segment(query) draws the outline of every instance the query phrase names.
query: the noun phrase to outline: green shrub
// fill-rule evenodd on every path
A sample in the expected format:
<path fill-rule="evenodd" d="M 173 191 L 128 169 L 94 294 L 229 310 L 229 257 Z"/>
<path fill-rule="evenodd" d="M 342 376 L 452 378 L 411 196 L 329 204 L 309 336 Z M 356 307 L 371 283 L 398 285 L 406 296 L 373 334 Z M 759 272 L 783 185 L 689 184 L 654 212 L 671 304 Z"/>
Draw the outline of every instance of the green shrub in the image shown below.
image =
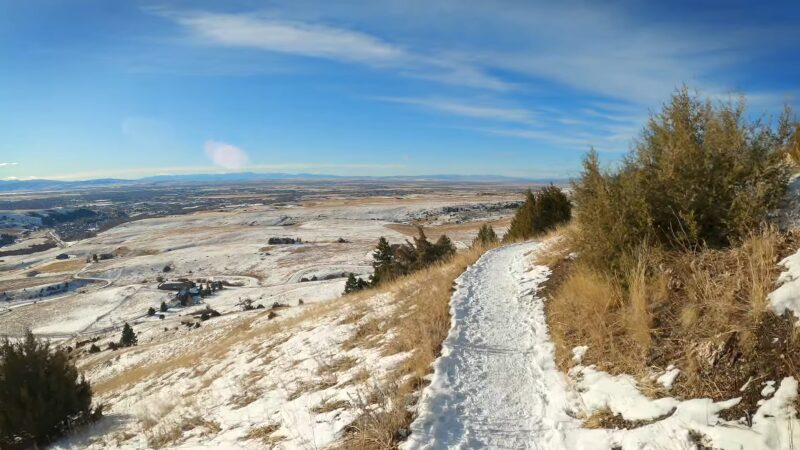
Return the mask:
<path fill-rule="evenodd" d="M 477 246 L 481 246 L 485 247 L 493 244 L 497 242 L 498 238 L 496 234 L 491 225 L 487 224 L 483 224 L 479 230 L 477 235 L 472 243 L 473 247 Z"/>
<path fill-rule="evenodd" d="M 583 257 L 598 268 L 620 270 L 626 256 L 643 243 L 654 244 L 669 249 L 696 249 L 702 246 L 725 247 L 737 241 L 762 224 L 770 212 L 777 208 L 784 194 L 789 173 L 785 155 L 793 139 L 787 110 L 775 128 L 762 120 L 748 120 L 743 100 L 715 105 L 691 95 L 685 87 L 676 92 L 660 113 L 651 117 L 633 148 L 616 171 L 601 171 L 596 153 L 592 150 L 585 160 L 582 175 L 573 185 L 576 207 L 576 241 Z"/>
<path fill-rule="evenodd" d="M 369 283 L 360 277 L 356 277 L 353 273 L 350 273 L 346 281 L 344 290 L 343 294 L 347 294 L 359 291 L 369 287 Z"/>
<path fill-rule="evenodd" d="M 525 195 L 525 201 L 515 214 L 508 231 L 502 239 L 506 242 L 527 239 L 550 230 L 561 224 L 569 221 L 571 217 L 571 204 L 565 193 L 558 187 L 551 185 L 541 189 L 535 194 L 528 190 Z"/>
<path fill-rule="evenodd" d="M 136 334 L 132 328 L 128 323 L 125 323 L 123 329 L 119 344 L 120 347 L 127 347 L 134 346 L 138 344 L 138 339 Z"/>
<path fill-rule="evenodd" d="M 374 272 L 369 283 L 374 286 L 427 267 L 438 262 L 448 259 L 455 254 L 456 248 L 448 236 L 442 235 L 435 243 L 431 243 L 427 238 L 422 227 L 418 227 L 418 236 L 414 238 L 414 243 L 407 241 L 403 244 L 390 245 L 384 237 L 380 238 L 376 249 L 373 253 L 373 264 Z"/>
<path fill-rule="evenodd" d="M 91 410 L 92 395 L 89 383 L 80 376 L 65 351 L 51 349 L 49 343 L 39 341 L 29 331 L 21 342 L 15 343 L 6 340 L 0 344 L 0 449 L 28 448 L 48 444 L 77 426 L 99 418 L 101 414 L 101 408 Z"/>

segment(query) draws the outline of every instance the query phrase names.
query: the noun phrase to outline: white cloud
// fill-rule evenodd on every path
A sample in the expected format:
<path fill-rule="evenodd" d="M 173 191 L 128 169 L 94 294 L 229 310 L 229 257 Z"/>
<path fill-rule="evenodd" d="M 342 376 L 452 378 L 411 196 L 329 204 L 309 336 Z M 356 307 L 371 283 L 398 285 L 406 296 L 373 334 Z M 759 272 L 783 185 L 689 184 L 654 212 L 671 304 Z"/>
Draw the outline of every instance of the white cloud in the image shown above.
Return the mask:
<path fill-rule="evenodd" d="M 215 165 L 228 169 L 235 170 L 241 169 L 245 167 L 249 160 L 248 155 L 242 150 L 232 145 L 211 140 L 205 143 L 204 147 L 206 155 L 212 160 Z"/>
<path fill-rule="evenodd" d="M 486 73 L 483 69 L 455 58 L 424 52 L 412 52 L 401 46 L 368 34 L 348 29 L 301 21 L 277 19 L 257 14 L 226 14 L 206 12 L 180 13 L 157 10 L 152 12 L 171 19 L 183 27 L 198 44 L 257 49 L 265 51 L 368 65 L 372 67 L 395 70 L 399 74 L 411 77 L 432 80 L 450 84 L 501 91 L 513 88 L 512 84 Z"/>
<path fill-rule="evenodd" d="M 177 22 L 191 31 L 198 37 L 210 43 L 229 46 L 249 47 L 263 50 L 334 59 L 380 64 L 392 63 L 407 58 L 405 52 L 400 48 L 365 34 L 338 28 L 288 21 L 280 21 L 253 15 L 202 13 L 177 16 Z"/>
<path fill-rule="evenodd" d="M 0 162 L 0 167 L 13 166 L 15 166 L 19 163 L 13 162 Z"/>
<path fill-rule="evenodd" d="M 528 123 L 532 123 L 535 115 L 530 111 L 525 109 L 494 106 L 470 103 L 460 100 L 433 98 L 389 97 L 375 97 L 375 99 L 383 101 L 412 105 L 434 110 L 450 114 L 472 118 L 489 119 L 509 122 Z"/>

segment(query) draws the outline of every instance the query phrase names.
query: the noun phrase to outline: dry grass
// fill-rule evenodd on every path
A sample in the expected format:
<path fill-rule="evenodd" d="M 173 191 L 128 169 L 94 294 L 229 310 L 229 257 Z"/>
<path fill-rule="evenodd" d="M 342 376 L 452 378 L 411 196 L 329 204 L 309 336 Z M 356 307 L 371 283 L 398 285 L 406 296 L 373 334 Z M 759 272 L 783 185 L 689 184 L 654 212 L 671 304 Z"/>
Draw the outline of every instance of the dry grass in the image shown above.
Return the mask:
<path fill-rule="evenodd" d="M 371 317 L 356 327 L 356 331 L 347 339 L 341 343 L 341 348 L 346 351 L 356 348 L 374 348 L 380 346 L 382 337 L 386 334 L 388 324 L 384 319 L 376 317 Z"/>
<path fill-rule="evenodd" d="M 68 260 L 53 262 L 35 269 L 36 270 L 41 273 L 54 273 L 73 272 L 81 269 L 86 264 L 84 260 L 78 259 L 74 259 L 72 260 Z"/>
<path fill-rule="evenodd" d="M 358 364 L 358 359 L 351 356 L 343 356 L 327 362 L 322 362 L 317 370 L 316 375 L 321 376 L 330 375 L 344 372 L 354 367 Z"/>
<path fill-rule="evenodd" d="M 243 438 L 245 440 L 258 440 L 266 443 L 269 442 L 273 442 L 273 438 L 270 436 L 273 434 L 281 427 L 276 424 L 268 424 L 263 426 L 251 428 Z"/>
<path fill-rule="evenodd" d="M 251 385 L 243 385 L 239 387 L 241 392 L 231 397 L 229 404 L 237 408 L 241 408 L 250 404 L 262 397 L 264 393 L 264 389 L 260 387 Z"/>
<path fill-rule="evenodd" d="M 23 275 L 19 275 L 25 278 L 19 278 L 0 281 L 0 292 L 5 291 L 10 291 L 20 289 L 29 289 L 33 287 L 49 285 L 50 284 L 59 283 L 70 280 L 69 275 L 40 276 L 34 277 L 25 277 Z"/>
<path fill-rule="evenodd" d="M 449 303 L 455 279 L 483 253 L 484 249 L 473 249 L 456 254 L 450 261 L 420 271 L 394 281 L 389 285 L 389 289 L 394 295 L 398 314 L 404 314 L 403 318 L 392 323 L 383 332 L 391 331 L 393 337 L 386 345 L 388 353 L 408 353 L 409 357 L 404 360 L 382 385 L 375 386 L 355 403 L 361 414 L 349 428 L 341 444 L 342 449 L 388 449 L 396 446 L 399 431 L 409 425 L 413 417 L 409 410 L 414 407 L 414 394 L 425 385 L 424 377 L 431 372 L 431 365 L 440 352 L 442 343 L 450 328 Z"/>
<path fill-rule="evenodd" d="M 291 401 L 295 400 L 305 394 L 311 392 L 315 392 L 331 388 L 337 385 L 338 381 L 335 375 L 327 375 L 319 379 L 310 381 L 299 381 L 295 390 L 287 396 L 287 400 Z"/>
<path fill-rule="evenodd" d="M 172 418 L 167 417 L 174 409 L 176 405 L 163 404 L 158 408 L 152 409 L 145 414 L 140 420 L 149 447 L 155 449 L 159 449 L 174 443 L 181 439 L 186 432 L 194 429 L 203 428 L 203 435 L 212 435 L 218 433 L 221 429 L 219 423 L 202 417 L 194 413 L 191 413 Z M 197 410 L 196 405 L 190 405 L 191 407 L 187 410 Z"/>
<path fill-rule="evenodd" d="M 333 313 L 342 307 L 339 301 L 330 302 L 309 305 L 302 309 L 302 313 L 292 317 L 274 321 L 257 320 L 267 316 L 268 310 L 254 313 L 234 325 L 227 328 L 224 335 L 209 342 L 205 342 L 196 349 L 168 358 L 151 363 L 137 366 L 101 381 L 93 386 L 94 393 L 104 394 L 131 386 L 146 379 L 159 377 L 179 369 L 198 367 L 203 362 L 219 361 L 234 347 L 239 344 L 259 341 L 276 335 L 283 331 L 290 330 L 300 323 L 324 316 Z M 349 301 L 361 300 L 374 291 L 361 291 L 360 296 L 352 296 Z M 140 345 L 129 349 L 122 349 L 115 353 L 140 350 L 146 345 Z M 158 343 L 153 345 L 171 345 L 168 343 Z"/>
<path fill-rule="evenodd" d="M 316 414 L 321 414 L 330 412 L 341 409 L 345 409 L 350 407 L 350 402 L 343 400 L 335 400 L 327 399 L 310 410 Z"/>
<path fill-rule="evenodd" d="M 767 311 L 767 296 L 779 274 L 778 259 L 794 248 L 795 237 L 767 229 L 749 236 L 739 245 L 727 250 L 712 250 L 659 252 L 646 247 L 640 249 L 620 274 L 614 276 L 598 272 L 579 262 L 562 261 L 555 269 L 554 282 L 547 287 L 550 299 L 546 304 L 551 335 L 556 347 L 557 362 L 564 371 L 571 366 L 572 348 L 579 345 L 589 345 L 589 351 L 584 358 L 584 364 L 594 364 L 611 373 L 628 373 L 643 380 L 654 370 L 675 363 L 681 370 L 681 376 L 671 394 L 684 398 L 709 397 L 719 400 L 743 396 L 743 400 L 731 414 L 745 415 L 754 412 L 759 397 L 756 392 L 740 393 L 739 389 L 750 377 L 772 379 L 792 375 L 800 360 L 796 349 L 800 344 L 788 317 L 778 318 Z M 653 389 L 651 395 L 664 394 Z"/>

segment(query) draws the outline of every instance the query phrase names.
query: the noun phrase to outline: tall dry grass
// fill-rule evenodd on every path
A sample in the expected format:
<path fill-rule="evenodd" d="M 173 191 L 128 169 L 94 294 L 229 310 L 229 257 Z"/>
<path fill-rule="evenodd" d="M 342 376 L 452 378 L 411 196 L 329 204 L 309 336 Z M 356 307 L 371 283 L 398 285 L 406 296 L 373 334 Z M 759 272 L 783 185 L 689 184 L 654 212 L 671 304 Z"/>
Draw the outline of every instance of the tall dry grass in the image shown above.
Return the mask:
<path fill-rule="evenodd" d="M 629 373 L 644 379 L 656 369 L 675 363 L 682 370 L 676 393 L 689 397 L 708 396 L 715 398 L 732 398 L 751 375 L 767 371 L 774 376 L 789 374 L 790 360 L 783 369 L 781 363 L 764 361 L 776 336 L 794 346 L 796 336 L 779 331 L 789 319 L 777 318 L 768 311 L 767 297 L 780 271 L 777 262 L 781 255 L 794 250 L 795 237 L 768 228 L 750 234 L 731 248 L 723 250 L 703 249 L 696 251 L 659 251 L 643 245 L 616 276 L 597 270 L 590 265 L 575 262 L 558 286 L 552 287 L 547 305 L 551 334 L 556 346 L 557 361 L 564 370 L 571 366 L 571 348 L 587 344 L 590 350 L 584 358 L 584 364 L 594 364 L 613 373 Z"/>
<path fill-rule="evenodd" d="M 653 344 L 653 311 L 665 302 L 667 282 L 664 275 L 653 270 L 656 260 L 650 249 L 642 248 L 628 269 L 620 276 L 615 276 L 593 269 L 590 265 L 578 263 L 571 269 L 570 273 L 554 291 L 547 305 L 552 338 L 556 346 L 556 356 L 560 366 L 566 369 L 571 363 L 571 349 L 579 345 L 587 345 L 592 349 L 593 359 L 600 367 L 620 371 L 639 373 L 642 367 L 641 363 L 647 356 Z"/>

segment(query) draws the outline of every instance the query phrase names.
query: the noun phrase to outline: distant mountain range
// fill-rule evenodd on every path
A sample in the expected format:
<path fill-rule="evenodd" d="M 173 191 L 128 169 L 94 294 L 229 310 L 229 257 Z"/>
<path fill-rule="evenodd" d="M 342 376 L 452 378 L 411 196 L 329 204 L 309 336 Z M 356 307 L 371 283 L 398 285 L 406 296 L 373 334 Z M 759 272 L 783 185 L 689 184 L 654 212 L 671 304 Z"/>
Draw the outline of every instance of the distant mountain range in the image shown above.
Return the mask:
<path fill-rule="evenodd" d="M 296 174 L 282 173 L 266 173 L 240 172 L 239 173 L 211 174 L 163 175 L 146 177 L 137 179 L 117 179 L 111 178 L 70 181 L 41 179 L 23 180 L 0 180 L 0 192 L 61 190 L 66 189 L 82 189 L 117 186 L 153 185 L 175 183 L 224 183 L 281 180 L 338 180 L 425 181 L 478 182 L 511 183 L 564 183 L 566 179 L 538 179 L 492 175 L 464 175 L 442 174 L 411 176 L 341 176 L 325 174 L 316 174 L 300 173 Z"/>

